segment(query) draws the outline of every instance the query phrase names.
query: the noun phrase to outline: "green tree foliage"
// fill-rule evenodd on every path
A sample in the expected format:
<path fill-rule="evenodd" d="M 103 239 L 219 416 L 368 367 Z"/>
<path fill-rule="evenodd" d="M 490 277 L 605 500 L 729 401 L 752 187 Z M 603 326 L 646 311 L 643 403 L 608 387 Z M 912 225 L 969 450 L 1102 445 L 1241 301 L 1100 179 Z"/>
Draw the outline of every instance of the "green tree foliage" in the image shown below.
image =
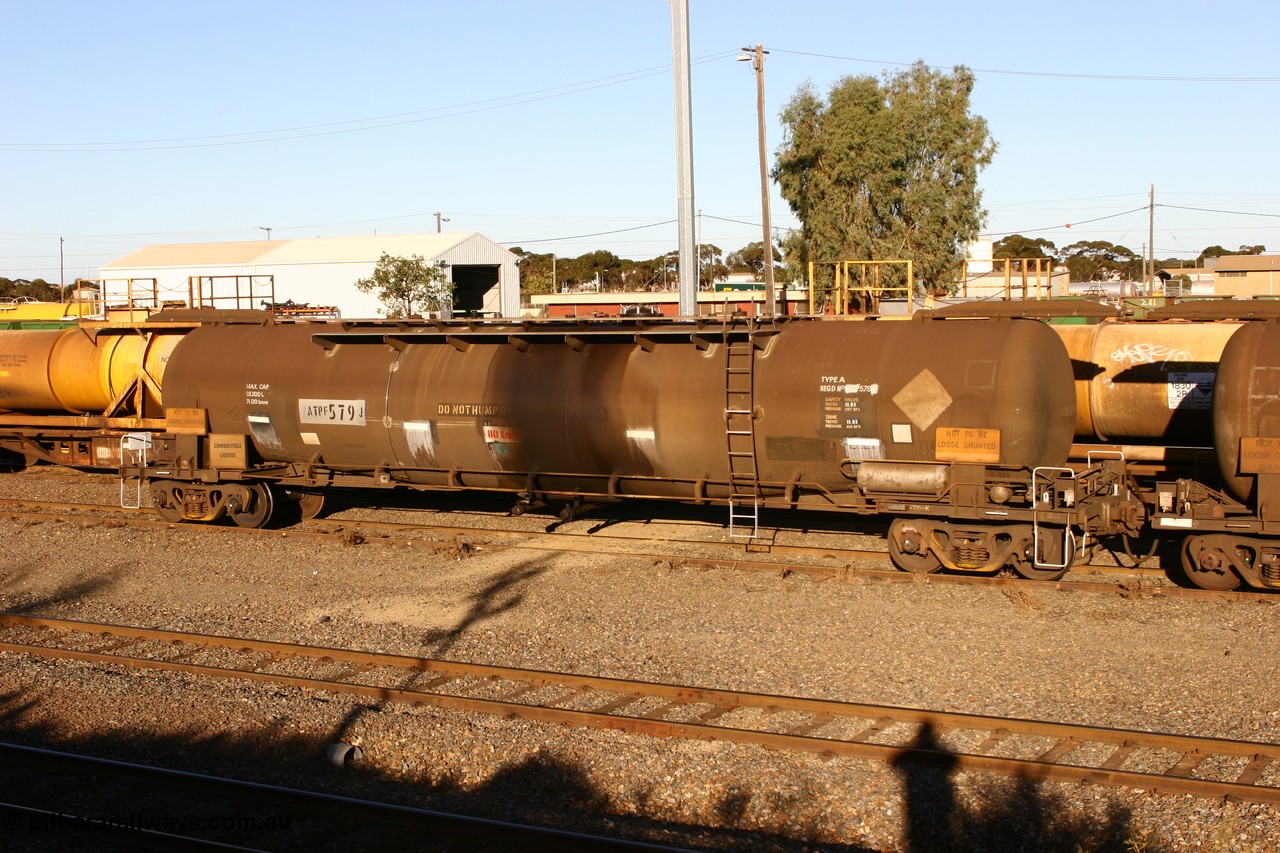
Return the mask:
<path fill-rule="evenodd" d="M 750 273 L 755 282 L 764 282 L 764 241 L 755 241 L 723 257 L 729 273 Z M 780 262 L 795 256 L 800 244 L 797 240 L 798 232 L 789 232 L 787 245 L 778 245 L 773 247 L 773 280 L 787 282 L 795 280 L 792 271 Z"/>
<path fill-rule="evenodd" d="M 1061 249 L 1061 256 L 1069 272 L 1071 281 L 1137 280 L 1142 275 L 1143 259 L 1128 248 L 1105 241 L 1081 241 Z"/>
<path fill-rule="evenodd" d="M 708 291 L 714 289 L 715 282 L 725 280 L 731 270 L 725 260 L 721 249 L 713 244 L 700 244 L 699 249 L 699 289 Z"/>
<path fill-rule="evenodd" d="M 518 256 L 517 263 L 520 273 L 520 282 L 522 297 L 526 299 L 531 296 L 557 292 L 558 286 L 552 277 L 559 278 L 558 259 L 551 253 L 541 254 L 523 251 L 520 247 L 515 247 L 511 251 Z"/>
<path fill-rule="evenodd" d="M 1029 238 L 1019 234 L 1007 236 L 996 242 L 993 247 L 993 257 L 998 259 L 1002 258 L 1017 259 L 1046 258 L 1055 263 L 1058 259 L 1056 247 L 1053 242 L 1040 238 Z M 1021 264 L 1015 262 L 1012 269 L 1020 269 Z"/>
<path fill-rule="evenodd" d="M 789 230 L 778 245 L 775 259 L 781 259 L 782 266 L 775 265 L 775 280 L 791 284 L 804 284 L 808 279 L 808 246 L 801 231 Z"/>
<path fill-rule="evenodd" d="M 574 280 L 579 282 L 598 281 L 602 290 L 607 289 L 610 284 L 620 284 L 622 280 L 619 270 L 623 267 L 623 260 L 613 253 L 606 250 L 596 250 L 573 259 L 571 263 L 574 271 Z"/>
<path fill-rule="evenodd" d="M 52 302 L 61 301 L 62 297 L 60 289 L 57 284 L 47 282 L 40 277 L 34 280 L 16 279 L 10 279 L 6 277 L 0 277 L 0 297 L 19 299 L 23 297 L 39 301 Z"/>
<path fill-rule="evenodd" d="M 454 285 L 449 279 L 442 262 L 428 264 L 421 256 L 397 257 L 383 252 L 371 277 L 358 280 L 355 285 L 361 292 L 374 293 L 385 307 L 379 311 L 389 317 L 411 317 L 425 311 L 449 310 L 452 306 Z"/>
<path fill-rule="evenodd" d="M 847 77 L 837 81 L 824 101 L 807 85 L 798 90 L 782 112 L 785 135 L 774 172 L 783 196 L 801 221 L 811 259 L 824 263 L 858 259 L 911 259 L 928 288 L 937 288 L 957 271 L 967 243 L 976 237 L 985 217 L 977 184 L 977 171 L 989 164 L 996 148 L 983 119 L 968 112 L 974 80 L 970 70 L 958 65 L 950 74 L 934 71 L 919 61 L 905 72 L 886 75 L 882 81 L 870 76 Z"/>
<path fill-rule="evenodd" d="M 1205 260 L 1230 255 L 1257 255 L 1262 254 L 1265 250 L 1265 245 L 1242 245 L 1235 251 L 1226 249 L 1219 245 L 1215 245 L 1206 248 L 1202 251 L 1197 259 L 1197 264 L 1202 265 Z"/>
<path fill-rule="evenodd" d="M 725 260 L 731 273 L 750 273 L 755 281 L 762 281 L 764 277 L 764 245 L 762 240 L 747 244 L 737 251 L 729 253 Z"/>

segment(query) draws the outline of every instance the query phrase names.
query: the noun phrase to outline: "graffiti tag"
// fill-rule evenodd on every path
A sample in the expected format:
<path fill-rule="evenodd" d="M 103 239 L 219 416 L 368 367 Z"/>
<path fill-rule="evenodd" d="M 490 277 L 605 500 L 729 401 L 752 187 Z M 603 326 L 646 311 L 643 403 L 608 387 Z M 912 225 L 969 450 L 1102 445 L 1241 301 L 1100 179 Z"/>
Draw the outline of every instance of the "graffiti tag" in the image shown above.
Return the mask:
<path fill-rule="evenodd" d="M 1191 361 L 1191 354 L 1184 350 L 1178 350 L 1168 346 L 1148 343 L 1144 344 L 1127 344 L 1116 349 L 1111 355 L 1112 360 L 1118 362 L 1127 362 L 1135 364 L 1180 362 Z"/>

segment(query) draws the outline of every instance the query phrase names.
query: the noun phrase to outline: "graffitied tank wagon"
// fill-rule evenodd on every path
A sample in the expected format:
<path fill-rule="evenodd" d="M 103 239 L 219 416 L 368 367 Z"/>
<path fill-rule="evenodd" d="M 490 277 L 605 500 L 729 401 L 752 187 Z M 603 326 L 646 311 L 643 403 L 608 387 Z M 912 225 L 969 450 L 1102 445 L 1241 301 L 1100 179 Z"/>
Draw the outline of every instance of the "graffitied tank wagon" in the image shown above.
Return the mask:
<path fill-rule="evenodd" d="M 1215 445 L 1214 397 L 1220 362 L 1227 345 L 1239 329 L 1256 321 L 1280 320 L 1280 302 L 1254 300 L 1190 300 L 1153 309 L 1142 320 L 1106 319 L 1091 325 L 1054 327 L 1064 338 L 1077 375 L 1077 436 L 1102 441 L 1130 441 L 1164 446 L 1185 445 L 1208 448 Z"/>
<path fill-rule="evenodd" d="M 1104 320 L 1094 325 L 1054 326 L 1064 340 L 1076 370 L 1077 410 L 1076 434 L 1082 439 L 1105 442 L 1130 441 L 1168 445 L 1212 445 L 1212 398 L 1218 362 L 1226 343 L 1242 323 L 1235 321 L 1205 322 Z"/>
<path fill-rule="evenodd" d="M 1280 303 L 1234 300 L 1185 302 L 1150 310 L 1141 319 L 1122 316 L 1118 307 L 1082 300 L 1062 302 L 1038 301 L 956 304 L 936 313 L 945 316 L 1034 317 L 1049 321 L 1066 346 L 1075 376 L 1076 400 L 1075 440 L 1084 443 L 1129 443 L 1159 447 L 1183 445 L 1208 448 L 1214 444 L 1212 402 L 1219 361 L 1230 337 L 1247 321 L 1280 317 Z M 1073 323 L 1056 322 L 1073 317 Z"/>

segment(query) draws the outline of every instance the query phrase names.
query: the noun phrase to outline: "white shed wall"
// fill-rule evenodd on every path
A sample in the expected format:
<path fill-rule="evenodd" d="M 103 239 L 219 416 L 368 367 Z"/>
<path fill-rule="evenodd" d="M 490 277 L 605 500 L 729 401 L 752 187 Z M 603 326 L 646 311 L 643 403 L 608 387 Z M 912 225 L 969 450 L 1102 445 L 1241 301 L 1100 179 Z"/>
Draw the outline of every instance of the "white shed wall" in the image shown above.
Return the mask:
<path fill-rule="evenodd" d="M 376 258 L 364 260 L 334 259 L 271 262 L 272 252 L 267 252 L 258 263 L 213 263 L 166 266 L 133 266 L 109 265 L 101 269 L 100 277 L 106 279 L 156 279 L 163 299 L 185 299 L 188 292 L 188 278 L 194 276 L 270 275 L 274 277 L 276 302 L 292 301 L 317 306 L 336 306 L 345 319 L 377 318 L 382 305 L 375 295 L 363 293 L 356 289 L 355 282 L 372 274 L 376 266 Z M 518 317 L 520 312 L 519 274 L 514 255 L 481 235 L 476 234 L 428 260 L 442 260 L 448 264 L 451 281 L 453 266 L 484 266 L 497 269 L 498 282 L 486 295 L 482 311 L 501 316 Z M 219 282 L 219 295 L 230 293 L 231 284 Z M 393 245 L 390 250 L 393 255 L 399 247 Z"/>

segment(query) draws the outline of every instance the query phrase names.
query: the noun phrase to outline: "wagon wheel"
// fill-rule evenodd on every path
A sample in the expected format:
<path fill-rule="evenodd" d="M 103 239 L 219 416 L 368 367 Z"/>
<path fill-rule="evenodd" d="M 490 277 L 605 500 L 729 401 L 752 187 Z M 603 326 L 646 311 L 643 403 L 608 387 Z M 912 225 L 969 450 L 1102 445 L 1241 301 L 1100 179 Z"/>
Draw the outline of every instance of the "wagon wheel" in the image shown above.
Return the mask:
<path fill-rule="evenodd" d="M 247 528 L 258 528 L 265 527 L 272 515 L 273 507 L 273 498 L 271 490 L 266 484 L 259 483 L 248 486 L 251 496 L 248 509 L 228 508 L 228 515 L 237 526 Z"/>
<path fill-rule="evenodd" d="M 324 495 L 313 493 L 303 493 L 298 496 L 297 500 L 300 513 L 303 519 L 313 519 L 317 517 L 323 509 L 325 501 Z"/>
<path fill-rule="evenodd" d="M 1136 568 L 1148 559 L 1156 554 L 1161 541 L 1155 538 L 1145 538 L 1121 534 L 1119 538 L 1123 553 L 1127 559 L 1127 564 L 1113 548 L 1107 548 L 1120 566 L 1126 568 Z"/>
<path fill-rule="evenodd" d="M 1053 553 L 1057 548 L 1051 548 L 1049 553 L 1041 556 L 1046 558 L 1055 557 L 1054 562 L 1064 562 L 1064 566 L 1050 566 L 1040 567 L 1029 559 L 1018 560 L 1013 567 L 1015 572 L 1020 576 L 1029 580 L 1046 581 L 1055 581 L 1063 577 L 1075 562 L 1078 546 L 1074 536 L 1064 536 L 1063 547 L 1066 551 L 1064 560 Z"/>
<path fill-rule="evenodd" d="M 1066 575 L 1068 567 L 1037 567 L 1026 560 L 1017 562 L 1014 566 L 1014 571 L 1020 576 L 1029 580 L 1046 581 L 1055 581 Z"/>
<path fill-rule="evenodd" d="M 1226 554 L 1216 547 L 1207 544 L 1202 537 L 1189 536 L 1184 539 L 1181 551 L 1181 565 L 1188 578 L 1197 586 L 1203 589 L 1214 591 L 1229 591 L 1237 588 L 1242 581 L 1232 567 Z"/>
<path fill-rule="evenodd" d="M 161 519 L 169 523 L 180 523 L 186 520 L 182 505 L 182 488 L 173 484 L 157 483 L 153 491 L 153 501 L 155 508 Z"/>
<path fill-rule="evenodd" d="M 891 525 L 888 535 L 891 562 L 899 569 L 907 572 L 927 574 L 938 572 L 942 567 L 942 563 L 925 542 L 925 533 L 912 523 L 896 518 Z M 908 543 L 906 551 L 903 547 L 903 542 Z"/>

